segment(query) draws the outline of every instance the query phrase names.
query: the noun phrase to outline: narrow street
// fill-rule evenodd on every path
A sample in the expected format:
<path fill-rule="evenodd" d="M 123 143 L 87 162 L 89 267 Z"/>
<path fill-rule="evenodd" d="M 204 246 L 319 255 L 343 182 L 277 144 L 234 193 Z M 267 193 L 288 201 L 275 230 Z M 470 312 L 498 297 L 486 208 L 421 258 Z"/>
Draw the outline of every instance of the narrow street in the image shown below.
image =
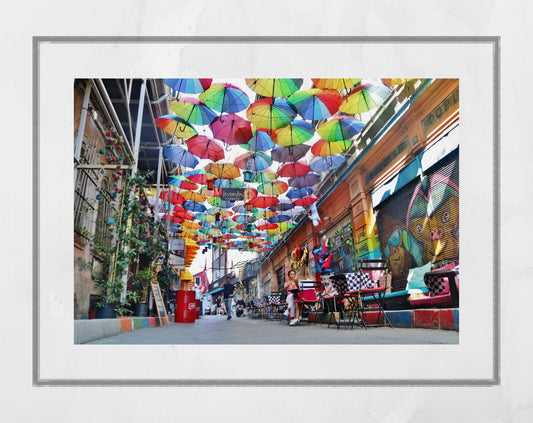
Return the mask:
<path fill-rule="evenodd" d="M 246 317 L 233 317 L 230 321 L 226 320 L 226 316 L 211 316 L 207 315 L 193 323 L 171 323 L 161 327 L 141 329 L 90 342 L 87 344 L 457 344 L 459 340 L 459 332 L 431 329 L 374 327 L 366 329 L 358 327 L 351 329 L 329 327 L 325 324 L 304 324 L 299 326 L 289 327 L 286 322 L 272 321 L 261 319 L 253 319 Z"/>

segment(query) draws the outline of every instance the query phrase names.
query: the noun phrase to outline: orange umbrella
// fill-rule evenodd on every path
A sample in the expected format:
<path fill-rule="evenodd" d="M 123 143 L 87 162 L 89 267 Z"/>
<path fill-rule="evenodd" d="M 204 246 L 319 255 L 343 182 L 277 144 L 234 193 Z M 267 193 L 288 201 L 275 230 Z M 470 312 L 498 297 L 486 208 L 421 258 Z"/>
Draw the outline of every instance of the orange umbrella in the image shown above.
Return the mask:
<path fill-rule="evenodd" d="M 233 179 L 237 178 L 241 175 L 240 170 L 237 166 L 231 163 L 218 162 L 216 163 L 210 163 L 204 168 L 207 172 L 212 174 L 216 176 L 221 179 Z"/>

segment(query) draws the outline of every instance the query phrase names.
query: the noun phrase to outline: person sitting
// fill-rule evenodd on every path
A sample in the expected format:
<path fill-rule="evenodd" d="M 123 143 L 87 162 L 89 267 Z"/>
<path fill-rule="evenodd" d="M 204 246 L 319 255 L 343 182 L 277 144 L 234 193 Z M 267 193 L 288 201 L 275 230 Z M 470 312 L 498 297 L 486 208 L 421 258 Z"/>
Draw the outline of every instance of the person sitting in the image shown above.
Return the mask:
<path fill-rule="evenodd" d="M 334 296 L 339 295 L 332 281 L 328 279 L 325 281 L 324 290 L 317 295 L 320 299 L 324 306 L 322 311 L 325 313 L 329 312 L 330 310 L 334 310 L 334 303 L 335 299 Z"/>

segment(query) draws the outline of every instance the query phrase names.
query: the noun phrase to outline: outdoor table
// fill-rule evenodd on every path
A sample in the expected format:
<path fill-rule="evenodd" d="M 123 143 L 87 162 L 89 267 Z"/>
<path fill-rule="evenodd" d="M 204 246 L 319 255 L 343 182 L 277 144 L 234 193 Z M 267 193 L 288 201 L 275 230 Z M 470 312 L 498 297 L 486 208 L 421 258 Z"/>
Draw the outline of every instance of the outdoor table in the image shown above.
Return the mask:
<path fill-rule="evenodd" d="M 444 286 L 441 279 L 448 278 L 448 282 L 452 304 L 451 307 L 458 307 L 459 297 L 459 293 L 456 281 L 458 277 L 458 267 L 453 269 L 441 270 L 436 270 L 428 272 L 424 275 L 424 282 L 430 292 L 434 295 L 439 293 L 444 290 Z"/>

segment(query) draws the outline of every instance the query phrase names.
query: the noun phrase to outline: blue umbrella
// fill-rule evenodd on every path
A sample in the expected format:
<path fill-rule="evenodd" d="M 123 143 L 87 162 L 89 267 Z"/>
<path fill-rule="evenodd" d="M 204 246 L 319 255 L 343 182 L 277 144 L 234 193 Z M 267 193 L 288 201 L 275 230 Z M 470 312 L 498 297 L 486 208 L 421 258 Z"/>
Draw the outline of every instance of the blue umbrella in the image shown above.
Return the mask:
<path fill-rule="evenodd" d="M 214 186 L 221 188 L 242 188 L 244 187 L 244 183 L 239 180 L 235 179 L 218 179 L 214 182 Z"/>
<path fill-rule="evenodd" d="M 183 208 L 193 212 L 204 212 L 208 209 L 201 203 L 200 203 L 192 201 L 185 201 L 185 202 L 182 206 Z"/>
<path fill-rule="evenodd" d="M 291 187 L 287 193 L 286 192 L 286 196 L 292 200 L 294 199 L 306 197 L 307 196 L 313 194 L 313 189 L 309 187 L 297 188 Z"/>
<path fill-rule="evenodd" d="M 289 215 L 278 214 L 278 215 L 272 217 L 267 219 L 269 223 L 277 223 L 289 221 L 293 218 Z"/>
<path fill-rule="evenodd" d="M 311 169 L 316 172 L 321 171 L 327 171 L 335 169 L 341 166 L 346 160 L 342 155 L 338 154 L 329 156 L 321 157 L 316 157 L 311 161 L 310 166 Z"/>
<path fill-rule="evenodd" d="M 245 144 L 241 144 L 242 147 L 250 151 L 266 151 L 272 149 L 275 145 L 268 133 L 262 130 L 253 129 L 252 131 L 253 135 L 249 142 Z"/>
<path fill-rule="evenodd" d="M 212 79 L 181 78 L 183 79 L 163 79 L 164 83 L 175 91 L 182 93 L 196 94 L 204 92 L 205 90 L 209 88 L 212 82 Z"/>
<path fill-rule="evenodd" d="M 198 165 L 199 161 L 194 155 L 182 147 L 178 145 L 170 145 L 165 147 L 164 152 L 164 156 L 169 160 L 174 163 L 185 167 L 192 168 L 196 167 Z"/>

